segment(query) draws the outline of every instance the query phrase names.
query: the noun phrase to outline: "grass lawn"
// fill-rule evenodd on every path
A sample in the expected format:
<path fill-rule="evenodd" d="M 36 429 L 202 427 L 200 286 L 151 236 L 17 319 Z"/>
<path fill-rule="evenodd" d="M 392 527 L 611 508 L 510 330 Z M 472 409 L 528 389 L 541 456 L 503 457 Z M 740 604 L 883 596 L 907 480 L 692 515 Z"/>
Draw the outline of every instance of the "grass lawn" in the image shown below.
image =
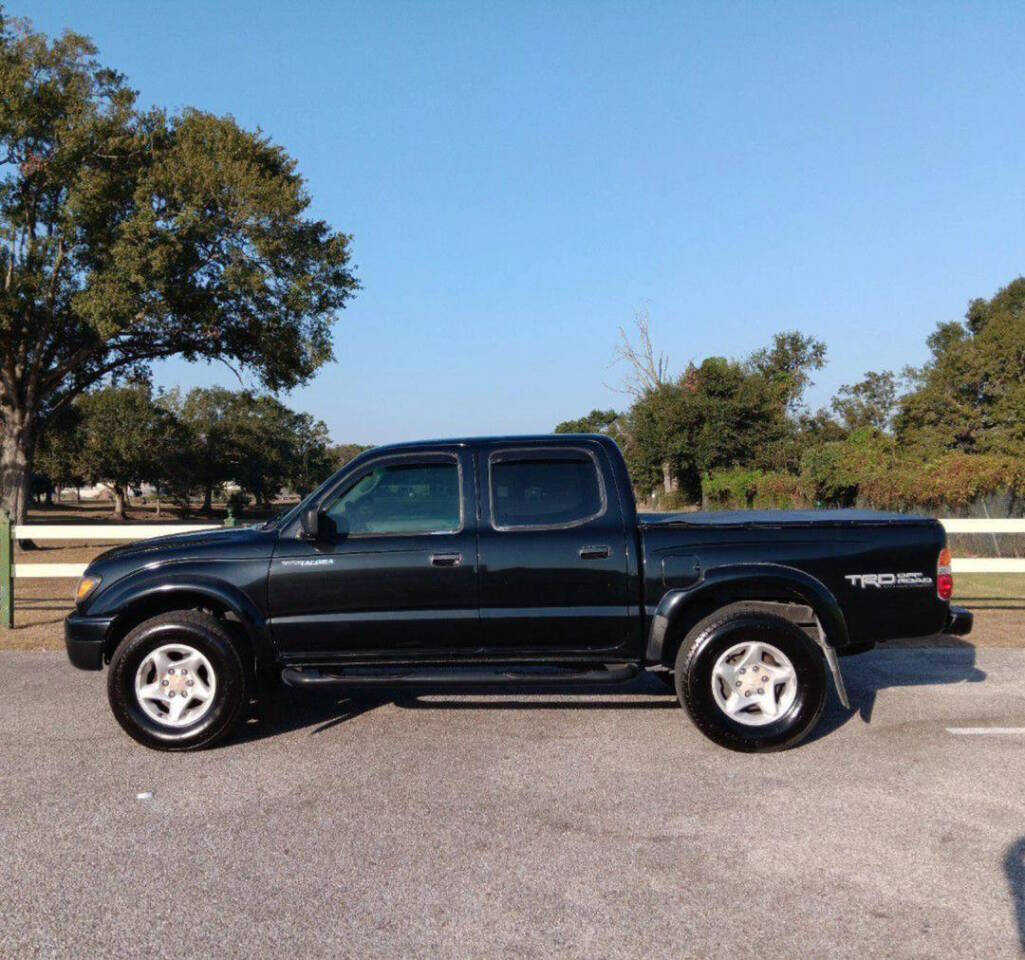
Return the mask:
<path fill-rule="evenodd" d="M 975 610 L 996 610 L 1000 609 L 1025 610 L 1025 574 L 962 574 L 955 574 L 954 602 Z"/>

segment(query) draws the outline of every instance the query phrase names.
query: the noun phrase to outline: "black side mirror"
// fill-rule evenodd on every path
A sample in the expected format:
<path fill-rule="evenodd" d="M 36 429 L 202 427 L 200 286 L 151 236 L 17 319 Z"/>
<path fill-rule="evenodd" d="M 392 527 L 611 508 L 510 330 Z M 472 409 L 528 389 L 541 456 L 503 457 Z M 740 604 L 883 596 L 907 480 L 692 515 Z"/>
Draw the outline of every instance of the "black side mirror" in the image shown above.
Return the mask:
<path fill-rule="evenodd" d="M 322 528 L 322 521 L 323 515 L 317 506 L 312 506 L 303 510 L 300 517 L 300 522 L 303 539 L 319 540 L 324 539 L 324 532 Z"/>

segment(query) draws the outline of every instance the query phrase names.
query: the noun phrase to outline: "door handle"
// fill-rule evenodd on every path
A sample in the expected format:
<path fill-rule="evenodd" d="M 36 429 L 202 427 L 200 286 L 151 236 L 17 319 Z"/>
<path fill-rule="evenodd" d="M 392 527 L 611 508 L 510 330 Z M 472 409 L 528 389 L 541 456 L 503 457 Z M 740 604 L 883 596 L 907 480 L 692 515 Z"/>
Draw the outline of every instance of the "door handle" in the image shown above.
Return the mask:
<path fill-rule="evenodd" d="M 432 554 L 430 557 L 430 563 L 435 566 L 442 567 L 457 567 L 461 565 L 462 561 L 462 554 L 457 552 L 445 553 Z"/>
<path fill-rule="evenodd" d="M 611 548 L 607 545 L 587 545 L 580 548 L 579 555 L 581 559 L 604 559 L 610 557 L 611 553 Z"/>

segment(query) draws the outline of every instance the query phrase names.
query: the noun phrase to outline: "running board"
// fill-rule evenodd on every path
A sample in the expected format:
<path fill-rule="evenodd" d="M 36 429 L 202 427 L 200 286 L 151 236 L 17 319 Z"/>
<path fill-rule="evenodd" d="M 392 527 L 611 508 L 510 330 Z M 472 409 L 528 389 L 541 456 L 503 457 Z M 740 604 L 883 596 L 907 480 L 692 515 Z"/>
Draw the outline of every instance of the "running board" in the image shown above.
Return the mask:
<path fill-rule="evenodd" d="M 287 686 L 304 688 L 319 687 L 379 687 L 437 685 L 453 686 L 512 685 L 529 686 L 579 684 L 604 684 L 625 682 L 638 675 L 640 669 L 639 665 L 629 664 L 611 668 L 572 672 L 550 673 L 504 669 L 483 670 L 477 669 L 463 671 L 422 669 L 403 672 L 350 674 L 326 673 L 314 668 L 287 668 L 282 671 L 282 680 Z"/>

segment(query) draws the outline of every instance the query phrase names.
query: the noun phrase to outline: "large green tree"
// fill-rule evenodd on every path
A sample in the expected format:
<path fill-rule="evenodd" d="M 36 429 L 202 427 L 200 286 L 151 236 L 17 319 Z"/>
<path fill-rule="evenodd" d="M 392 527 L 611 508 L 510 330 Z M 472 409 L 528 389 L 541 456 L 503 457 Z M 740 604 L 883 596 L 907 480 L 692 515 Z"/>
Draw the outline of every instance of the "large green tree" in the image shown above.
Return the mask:
<path fill-rule="evenodd" d="M 241 129 L 233 119 L 190 109 L 177 113 L 140 109 L 123 76 L 97 62 L 95 46 L 85 37 L 69 32 L 51 41 L 24 22 L 0 20 L 0 424 L 0 505 L 24 520 L 36 442 L 52 416 L 113 371 L 134 376 L 152 360 L 170 356 L 223 361 L 247 370 L 272 391 L 304 382 L 332 355 L 329 328 L 358 285 L 350 268 L 349 237 L 308 216 L 309 197 L 292 158 L 262 135 Z"/>
<path fill-rule="evenodd" d="M 232 451 L 231 478 L 266 511 L 286 485 L 305 492 L 331 472 L 331 466 L 327 453 L 327 431 L 323 424 L 304 413 L 297 413 L 272 396 L 240 392 L 235 395 L 225 416 L 223 424 Z"/>
<path fill-rule="evenodd" d="M 719 357 L 710 357 L 697 366 L 690 366 L 672 392 L 650 400 L 661 403 L 661 430 L 664 455 L 672 464 L 673 475 L 692 500 L 700 496 L 702 478 L 712 470 L 743 465 L 775 467 L 792 432 L 775 382 L 764 374 L 753 370 L 746 364 Z"/>
<path fill-rule="evenodd" d="M 813 384 L 811 373 L 825 366 L 827 349 L 824 343 L 797 331 L 784 331 L 774 335 L 771 345 L 754 352 L 747 360 L 747 367 L 770 382 L 778 393 L 779 401 L 790 416 L 798 417 L 803 409 L 804 392 Z"/>
<path fill-rule="evenodd" d="M 743 466 L 776 471 L 798 468 L 802 436 L 810 419 L 803 412 L 803 395 L 811 381 L 811 373 L 825 363 L 825 345 L 793 330 L 775 335 L 770 345 L 741 361 L 712 356 L 697 364 L 692 362 L 681 376 L 670 379 L 662 365 L 657 376 L 636 376 L 635 403 L 616 423 L 617 438 L 624 448 L 635 485 L 644 492 L 660 484 L 667 494 L 678 487 L 686 498 L 694 500 L 701 496 L 702 478 L 714 470 Z M 636 356 L 651 357 L 655 352 L 642 336 L 643 350 L 635 351 Z M 651 364 L 635 363 L 635 368 L 651 369 Z"/>
<path fill-rule="evenodd" d="M 847 431 L 855 431 L 867 427 L 883 432 L 890 432 L 899 404 L 899 385 L 897 376 L 891 371 L 869 371 L 862 380 L 854 384 L 841 386 L 831 402 L 832 409 Z"/>
<path fill-rule="evenodd" d="M 292 413 L 289 429 L 291 449 L 286 476 L 287 485 L 300 496 L 304 496 L 331 474 L 335 469 L 330 450 L 330 439 L 326 425 L 308 413 Z"/>
<path fill-rule="evenodd" d="M 158 484 L 176 475 L 175 467 L 189 452 L 189 444 L 183 444 L 176 419 L 165 407 L 154 401 L 148 384 L 142 383 L 122 387 L 108 386 L 88 392 L 77 398 L 75 405 L 81 418 L 79 448 L 76 460 L 77 471 L 91 482 L 105 484 L 110 488 L 114 503 L 113 513 L 116 518 L 125 520 L 130 487 L 146 482 Z"/>
<path fill-rule="evenodd" d="M 614 409 L 604 410 L 594 409 L 587 415 L 578 419 L 561 422 L 555 426 L 554 432 L 558 434 L 591 433 L 615 435 L 616 423 L 620 416 Z"/>
<path fill-rule="evenodd" d="M 947 451 L 994 453 L 1025 457 L 1025 278 L 1018 277 L 988 300 L 976 299 L 970 303 L 963 322 L 942 322 L 928 340 L 932 357 L 921 369 L 910 371 L 914 389 L 903 398 L 896 423 L 897 432 L 904 445 L 914 447 L 931 456 Z"/>
<path fill-rule="evenodd" d="M 200 388 L 192 388 L 184 398 L 177 392 L 173 392 L 164 399 L 171 406 L 190 440 L 194 463 L 192 478 L 193 485 L 202 491 L 203 501 L 199 512 L 211 513 L 214 489 L 232 478 L 234 466 L 238 458 L 235 444 L 229 428 L 231 421 L 229 415 L 238 394 L 222 387 Z"/>
<path fill-rule="evenodd" d="M 331 472 L 336 471 L 367 450 L 372 449 L 372 445 L 353 443 L 344 443 L 331 446 L 327 451 Z M 326 479 L 326 475 L 322 479 Z"/>
<path fill-rule="evenodd" d="M 38 478 L 42 478 L 47 490 L 71 487 L 78 489 L 86 481 L 81 469 L 81 459 L 83 436 L 81 425 L 81 412 L 74 404 L 62 410 L 52 418 L 41 440 L 35 459 L 35 473 Z"/>

